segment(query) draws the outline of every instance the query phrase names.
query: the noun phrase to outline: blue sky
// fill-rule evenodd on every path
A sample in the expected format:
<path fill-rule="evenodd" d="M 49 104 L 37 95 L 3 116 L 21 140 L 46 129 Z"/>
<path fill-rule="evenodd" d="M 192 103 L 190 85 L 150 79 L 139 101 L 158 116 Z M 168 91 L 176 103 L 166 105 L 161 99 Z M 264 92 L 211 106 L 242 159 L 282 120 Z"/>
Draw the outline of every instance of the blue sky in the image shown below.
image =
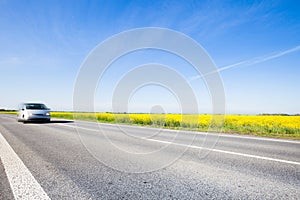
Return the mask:
<path fill-rule="evenodd" d="M 31 101 L 42 101 L 54 110 L 73 110 L 73 90 L 77 75 L 84 60 L 97 45 L 112 35 L 135 28 L 152 27 L 160 27 L 182 32 L 196 41 L 205 49 L 218 68 L 229 66 L 244 61 L 248 62 L 219 72 L 223 81 L 226 97 L 226 113 L 288 113 L 292 114 L 300 113 L 300 52 L 297 48 L 300 44 L 300 2 L 287 0 L 277 1 L 144 1 L 28 1 L 0 0 L 0 108 L 16 108 L 20 102 Z M 154 62 L 161 63 L 172 67 L 188 80 L 197 75 L 190 65 L 177 57 L 164 52 L 145 50 L 122 57 L 104 74 L 95 93 L 95 108 L 99 111 L 111 111 L 111 97 L 113 93 L 114 86 L 120 77 L 129 70 L 144 63 Z M 163 88 L 155 86 L 143 88 L 135 93 L 129 101 L 130 112 L 149 112 L 156 104 L 164 108 L 166 112 L 178 112 L 180 106 L 173 95 Z M 189 81 L 198 99 L 199 112 L 210 113 L 212 104 L 209 93 L 202 78 Z M 295 50 L 272 59 L 265 59 L 294 48 Z"/>

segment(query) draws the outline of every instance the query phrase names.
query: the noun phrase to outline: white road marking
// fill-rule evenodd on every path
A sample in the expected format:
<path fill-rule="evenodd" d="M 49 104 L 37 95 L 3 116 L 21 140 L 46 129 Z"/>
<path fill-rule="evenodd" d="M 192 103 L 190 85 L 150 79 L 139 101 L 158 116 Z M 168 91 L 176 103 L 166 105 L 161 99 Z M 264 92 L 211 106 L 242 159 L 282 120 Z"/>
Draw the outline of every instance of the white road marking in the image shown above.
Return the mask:
<path fill-rule="evenodd" d="M 169 141 L 159 140 L 153 139 L 147 138 L 149 139 L 145 139 L 145 140 L 162 143 L 168 144 L 172 144 L 174 145 L 187 147 L 192 148 L 205 150 L 215 152 L 228 154 L 241 156 L 246 157 L 259 159 L 271 161 L 284 163 L 289 164 L 300 165 L 300 162 L 286 160 L 273 158 L 270 157 L 260 156 L 249 154 L 241 153 L 230 151 L 222 150 L 218 149 L 206 148 L 198 146 L 193 145 L 189 145 L 171 142 Z M 97 132 L 100 130 L 76 126 L 72 126 L 63 124 L 59 124 L 61 125 L 73 128 L 75 129 L 78 128 L 85 130 Z"/>
<path fill-rule="evenodd" d="M 216 149 L 208 148 L 201 147 L 193 145 L 188 145 L 176 143 L 171 142 L 167 141 L 158 140 L 152 139 L 146 139 L 151 141 L 158 142 L 168 144 L 178 145 L 179 146 L 183 146 L 191 148 L 201 149 L 216 152 L 223 153 L 227 154 L 236 155 L 240 156 L 253 158 L 266 160 L 271 161 L 279 162 L 289 164 L 300 165 L 300 163 L 298 162 L 286 160 L 279 159 L 267 157 L 254 155 L 250 154 L 241 153 L 229 151 Z"/>
<path fill-rule="evenodd" d="M 189 134 L 204 135 L 216 136 L 220 137 L 235 138 L 247 139 L 264 141 L 281 142 L 285 143 L 289 143 L 300 144 L 300 141 L 284 139 L 267 138 L 252 136 L 240 135 L 236 135 L 220 133 L 215 133 L 201 132 L 187 131 L 183 130 L 179 130 L 163 129 L 166 132 L 176 132 L 181 131 Z M 93 124 L 97 124 L 98 123 L 105 126 L 114 126 L 112 127 L 118 126 L 131 128 L 150 129 L 158 129 L 156 128 L 152 128 L 140 126 L 136 126 L 120 124 L 111 124 L 107 123 L 93 122 L 79 120 L 75 120 L 81 123 Z M 60 125 L 64 125 L 66 124 L 62 124 Z"/>
<path fill-rule="evenodd" d="M 11 188 L 15 199 L 17 200 L 26 199 L 39 199 L 48 200 L 50 199 L 43 189 L 33 176 L 31 173 L 11 147 L 0 132 L 0 157 L 4 167 Z"/>

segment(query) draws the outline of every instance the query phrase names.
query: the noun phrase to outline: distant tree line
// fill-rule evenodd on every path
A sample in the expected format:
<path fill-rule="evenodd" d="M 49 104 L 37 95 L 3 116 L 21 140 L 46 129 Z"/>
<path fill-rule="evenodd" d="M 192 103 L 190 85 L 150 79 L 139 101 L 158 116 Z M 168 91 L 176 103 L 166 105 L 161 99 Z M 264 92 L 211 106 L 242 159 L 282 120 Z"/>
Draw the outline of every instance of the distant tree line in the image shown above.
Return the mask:
<path fill-rule="evenodd" d="M 267 116 L 300 116 L 300 114 L 293 114 L 279 113 L 270 113 L 272 114 L 268 113 L 263 113 L 258 115 Z"/>
<path fill-rule="evenodd" d="M 0 107 L 0 113 L 1 111 L 4 112 L 2 111 L 9 112 L 13 112 L 17 110 L 13 110 L 1 109 Z"/>

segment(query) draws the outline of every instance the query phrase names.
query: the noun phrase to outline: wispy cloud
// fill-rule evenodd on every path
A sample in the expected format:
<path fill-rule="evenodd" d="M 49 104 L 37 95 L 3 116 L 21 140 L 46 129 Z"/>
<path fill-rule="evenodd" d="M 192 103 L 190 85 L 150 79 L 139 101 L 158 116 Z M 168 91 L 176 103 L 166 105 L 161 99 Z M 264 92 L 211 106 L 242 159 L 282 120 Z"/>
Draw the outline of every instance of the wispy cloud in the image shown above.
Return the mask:
<path fill-rule="evenodd" d="M 0 61 L 0 64 L 3 65 L 19 65 L 23 63 L 24 61 L 21 57 L 15 56 L 10 56 L 12 57 L 8 57 Z"/>
<path fill-rule="evenodd" d="M 205 77 L 206 76 L 214 73 L 218 73 L 225 70 L 242 66 L 249 66 L 264 62 L 281 57 L 288 54 L 295 52 L 300 50 L 300 45 L 297 46 L 290 49 L 268 55 L 257 57 L 247 60 L 242 61 L 237 63 L 221 67 L 214 71 L 212 71 L 206 74 L 197 76 L 191 77 L 190 81 Z"/>
<path fill-rule="evenodd" d="M 251 4 L 244 4 L 241 6 L 228 6 L 228 2 L 218 2 L 206 1 L 208 2 L 197 3 L 193 3 L 189 7 L 189 11 L 192 10 L 195 12 L 190 12 L 184 20 L 177 20 L 175 26 L 177 27 L 185 33 L 190 34 L 195 34 L 203 40 L 203 38 L 214 37 L 218 37 L 218 36 L 228 32 L 232 29 L 248 23 L 254 22 L 262 24 L 265 26 L 270 21 L 270 13 L 274 5 L 266 2 L 261 3 L 259 2 L 255 2 Z"/>

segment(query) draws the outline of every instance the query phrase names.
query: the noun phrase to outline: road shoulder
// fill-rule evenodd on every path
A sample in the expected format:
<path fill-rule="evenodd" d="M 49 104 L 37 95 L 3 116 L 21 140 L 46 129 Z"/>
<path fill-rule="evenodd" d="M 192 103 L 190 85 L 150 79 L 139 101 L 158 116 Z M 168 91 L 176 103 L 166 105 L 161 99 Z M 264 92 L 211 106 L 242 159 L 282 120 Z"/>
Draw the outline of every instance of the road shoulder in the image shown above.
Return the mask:
<path fill-rule="evenodd" d="M 7 177 L 6 174 L 3 164 L 1 160 L 1 157 L 0 160 L 0 181 L 1 179 L 0 184 L 0 199 L 12 200 L 14 199 L 12 191 L 10 187 L 10 185 Z"/>

